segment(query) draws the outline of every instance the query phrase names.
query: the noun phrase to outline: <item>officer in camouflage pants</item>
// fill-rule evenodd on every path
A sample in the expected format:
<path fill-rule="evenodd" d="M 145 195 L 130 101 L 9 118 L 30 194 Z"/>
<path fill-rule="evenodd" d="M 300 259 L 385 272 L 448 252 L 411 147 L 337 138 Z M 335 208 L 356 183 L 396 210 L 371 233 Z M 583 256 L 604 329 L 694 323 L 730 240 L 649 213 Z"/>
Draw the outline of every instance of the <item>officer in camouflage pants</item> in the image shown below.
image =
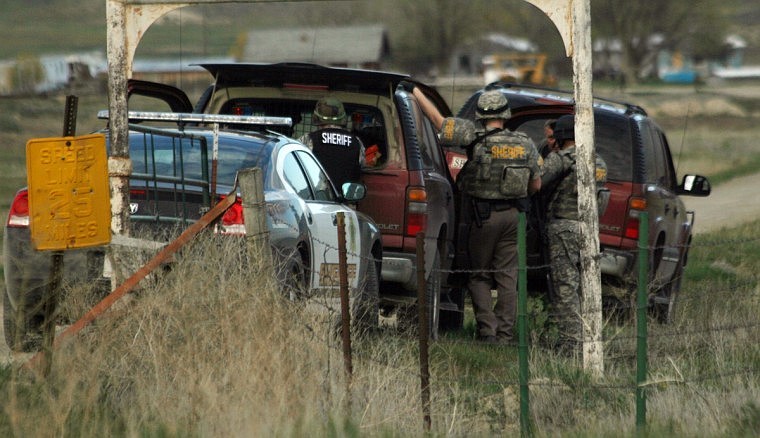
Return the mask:
<path fill-rule="evenodd" d="M 468 120 L 453 117 L 443 118 L 422 92 L 412 86 L 412 90 L 422 109 L 440 132 L 442 146 L 461 146 L 467 150 L 468 160 L 458 175 L 457 184 L 463 196 L 470 196 L 473 219 L 469 227 L 468 248 L 471 268 L 468 283 L 477 325 L 477 339 L 492 344 L 512 342 L 517 305 L 517 229 L 519 211 L 527 209 L 529 195 L 540 189 L 541 184 L 538 152 L 532 140 L 522 133 L 510 131 L 504 127 L 511 114 L 506 97 L 498 90 L 485 91 L 478 99 L 476 113 L 480 126 Z M 494 304 L 491 291 L 495 283 L 497 298 Z"/>
<path fill-rule="evenodd" d="M 583 338 L 583 331 L 581 313 L 580 262 L 580 228 L 578 213 L 578 198 L 576 168 L 576 152 L 574 136 L 574 116 L 566 115 L 558 119 L 555 126 L 554 136 L 561 150 L 549 154 L 544 161 L 541 172 L 543 185 L 542 194 L 548 201 L 546 216 L 548 223 L 547 228 L 552 281 L 555 294 L 553 317 L 559 328 L 560 347 L 570 352 L 576 349 Z M 600 156 L 596 156 L 596 176 L 597 190 L 606 182 L 606 165 Z"/>

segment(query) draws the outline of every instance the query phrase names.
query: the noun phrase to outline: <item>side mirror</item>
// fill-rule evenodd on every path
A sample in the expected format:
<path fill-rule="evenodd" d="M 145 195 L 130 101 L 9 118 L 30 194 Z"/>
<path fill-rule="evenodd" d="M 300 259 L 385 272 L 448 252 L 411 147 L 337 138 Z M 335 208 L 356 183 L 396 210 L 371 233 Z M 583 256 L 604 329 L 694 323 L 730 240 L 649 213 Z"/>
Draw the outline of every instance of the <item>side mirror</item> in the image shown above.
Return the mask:
<path fill-rule="evenodd" d="M 708 179 L 705 176 L 688 174 L 683 177 L 682 183 L 678 187 L 678 195 L 685 195 L 705 197 L 711 193 L 711 186 Z"/>
<path fill-rule="evenodd" d="M 363 199 L 366 195 L 366 185 L 362 183 L 346 182 L 341 187 L 343 197 L 345 201 L 350 202 L 357 202 Z"/>

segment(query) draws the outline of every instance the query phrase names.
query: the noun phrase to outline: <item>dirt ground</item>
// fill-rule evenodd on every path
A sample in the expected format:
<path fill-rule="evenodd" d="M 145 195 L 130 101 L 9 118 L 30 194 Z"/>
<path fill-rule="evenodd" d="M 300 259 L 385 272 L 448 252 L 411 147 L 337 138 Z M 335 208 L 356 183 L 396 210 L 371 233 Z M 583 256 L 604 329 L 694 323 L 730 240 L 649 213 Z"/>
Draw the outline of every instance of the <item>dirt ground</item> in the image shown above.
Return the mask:
<path fill-rule="evenodd" d="M 682 197 L 689 210 L 695 211 L 695 221 L 694 228 L 696 234 L 718 230 L 724 227 L 733 227 L 739 224 L 755 220 L 760 217 L 760 198 L 757 194 L 758 187 L 760 187 L 760 173 L 737 178 L 713 188 L 710 196 L 702 198 L 698 197 Z"/>

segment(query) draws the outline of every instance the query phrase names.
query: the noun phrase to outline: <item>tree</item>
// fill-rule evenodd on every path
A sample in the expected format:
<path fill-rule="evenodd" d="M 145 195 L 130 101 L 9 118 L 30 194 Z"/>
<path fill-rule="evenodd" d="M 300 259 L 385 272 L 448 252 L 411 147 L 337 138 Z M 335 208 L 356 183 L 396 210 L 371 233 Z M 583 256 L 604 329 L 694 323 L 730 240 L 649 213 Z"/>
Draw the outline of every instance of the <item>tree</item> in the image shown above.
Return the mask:
<path fill-rule="evenodd" d="M 712 56 L 721 50 L 726 27 L 722 8 L 727 1 L 711 0 L 695 0 L 687 2 L 667 0 L 649 0 L 645 2 L 635 2 L 627 0 L 591 0 L 592 30 L 595 39 L 619 39 L 622 51 L 622 70 L 627 83 L 637 83 L 646 63 L 655 55 L 655 49 L 679 50 L 696 57 Z"/>

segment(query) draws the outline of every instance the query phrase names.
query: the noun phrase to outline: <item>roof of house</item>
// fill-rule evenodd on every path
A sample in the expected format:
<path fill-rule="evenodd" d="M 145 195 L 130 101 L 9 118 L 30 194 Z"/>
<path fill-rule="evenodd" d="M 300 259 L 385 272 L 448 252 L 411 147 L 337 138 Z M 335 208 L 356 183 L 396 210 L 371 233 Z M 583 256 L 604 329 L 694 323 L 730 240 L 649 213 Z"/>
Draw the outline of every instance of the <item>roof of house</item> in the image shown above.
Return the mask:
<path fill-rule="evenodd" d="M 358 26 L 288 29 L 255 30 L 248 32 L 246 44 L 241 61 L 248 62 L 310 62 L 322 64 L 357 64 L 379 62 L 389 54 L 389 48 L 386 30 L 382 25 L 356 25 Z"/>

